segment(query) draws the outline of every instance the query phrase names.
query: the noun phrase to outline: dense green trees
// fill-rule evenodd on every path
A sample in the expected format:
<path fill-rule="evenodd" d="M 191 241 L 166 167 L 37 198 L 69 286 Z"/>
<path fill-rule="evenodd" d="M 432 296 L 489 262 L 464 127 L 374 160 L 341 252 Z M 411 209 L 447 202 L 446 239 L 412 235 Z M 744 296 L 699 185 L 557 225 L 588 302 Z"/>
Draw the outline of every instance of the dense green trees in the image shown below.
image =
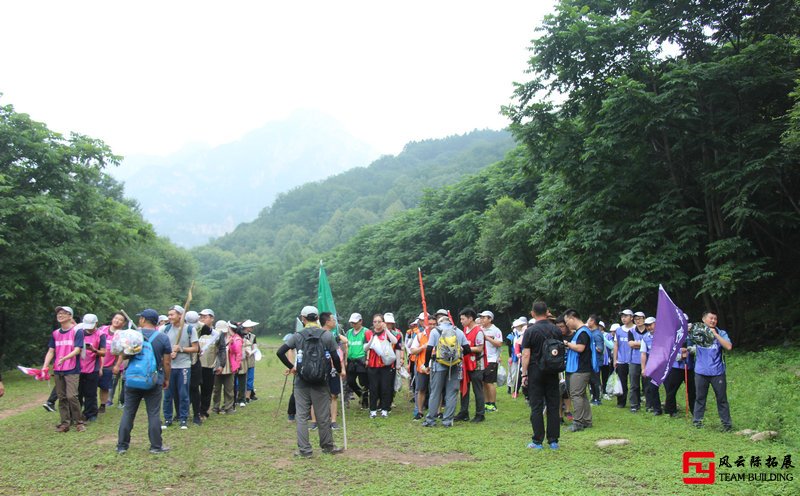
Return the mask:
<path fill-rule="evenodd" d="M 182 298 L 196 270 L 196 263 L 188 253 L 157 237 L 149 224 L 143 220 L 134 203 L 122 197 L 122 186 L 102 171 L 119 160 L 102 142 L 78 134 L 65 138 L 7 105 L 0 107 L 0 269 L 0 365 L 12 365 L 11 360 L 36 364 L 44 355 L 48 334 L 54 327 L 53 309 L 57 305 L 72 305 L 79 320 L 83 313 L 96 313 L 103 320 L 116 309 L 139 310 L 146 305 L 162 309 Z"/>

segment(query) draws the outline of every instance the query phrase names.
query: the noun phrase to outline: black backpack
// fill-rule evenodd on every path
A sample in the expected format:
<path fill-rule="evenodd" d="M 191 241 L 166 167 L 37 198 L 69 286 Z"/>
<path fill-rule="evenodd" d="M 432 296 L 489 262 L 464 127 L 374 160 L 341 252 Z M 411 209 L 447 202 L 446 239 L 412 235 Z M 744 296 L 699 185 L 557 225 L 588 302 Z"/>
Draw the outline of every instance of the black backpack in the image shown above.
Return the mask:
<path fill-rule="evenodd" d="M 551 373 L 556 373 L 563 372 L 566 368 L 566 348 L 562 340 L 556 339 L 552 337 L 546 337 L 543 342 L 540 353 L 539 367 L 542 372 Z"/>
<path fill-rule="evenodd" d="M 327 384 L 332 369 L 330 357 L 326 357 L 326 352 L 321 339 L 322 334 L 321 329 L 305 329 L 299 334 L 303 337 L 302 346 L 298 352 L 302 352 L 302 361 L 297 364 L 297 375 L 306 383 L 312 385 L 318 385 Z"/>

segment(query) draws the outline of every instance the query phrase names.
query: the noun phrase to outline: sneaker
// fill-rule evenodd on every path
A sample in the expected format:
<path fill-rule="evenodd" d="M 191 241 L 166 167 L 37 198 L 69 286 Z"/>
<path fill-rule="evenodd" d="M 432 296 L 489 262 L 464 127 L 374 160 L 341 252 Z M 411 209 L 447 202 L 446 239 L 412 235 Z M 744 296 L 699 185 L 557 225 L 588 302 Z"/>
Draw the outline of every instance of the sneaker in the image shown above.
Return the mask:
<path fill-rule="evenodd" d="M 172 449 L 170 447 L 161 445 L 163 446 L 156 448 L 151 448 L 149 451 L 150 454 L 163 454 L 168 452 Z"/>
<path fill-rule="evenodd" d="M 295 421 L 295 415 L 293 414 L 288 414 L 287 419 L 288 421 L 293 422 Z"/>
<path fill-rule="evenodd" d="M 106 406 L 105 404 L 101 404 L 98 409 L 98 413 L 103 414 L 101 413 L 106 413 Z"/>
<path fill-rule="evenodd" d="M 436 416 L 437 419 L 443 419 L 443 413 L 438 413 Z"/>
<path fill-rule="evenodd" d="M 164 430 L 165 430 L 172 425 L 172 421 L 170 420 L 166 421 L 162 424 L 161 429 Z"/>
<path fill-rule="evenodd" d="M 436 422 L 427 420 L 420 425 L 423 427 L 434 427 L 437 425 Z"/>
<path fill-rule="evenodd" d="M 340 426 L 335 422 L 331 422 L 331 429 L 334 430 L 339 430 L 340 428 Z"/>
<path fill-rule="evenodd" d="M 244 402 L 240 402 L 238 406 L 241 407 L 245 407 L 246 405 L 246 403 Z"/>
<path fill-rule="evenodd" d="M 468 421 L 470 420 L 468 416 L 468 414 L 464 414 L 460 413 L 459 414 L 455 416 L 453 420 L 457 422 L 460 421 Z"/>
<path fill-rule="evenodd" d="M 420 413 L 419 413 L 415 415 L 412 420 L 414 421 L 418 421 L 424 418 L 424 416 Z"/>
<path fill-rule="evenodd" d="M 549 445 L 550 449 L 553 450 L 557 450 L 559 449 L 559 445 L 558 442 L 551 442 Z"/>
<path fill-rule="evenodd" d="M 731 425 L 726 425 L 721 428 L 722 433 L 723 432 L 729 432 L 733 429 Z"/>
<path fill-rule="evenodd" d="M 55 405 L 54 403 L 46 402 L 41 406 L 48 412 L 55 412 Z"/>
<path fill-rule="evenodd" d="M 664 413 L 661 411 L 654 411 L 653 414 L 653 416 L 660 416 Z"/>
<path fill-rule="evenodd" d="M 78 432 L 82 432 L 86 431 L 86 428 L 85 423 L 81 422 L 78 422 L 75 427 L 76 431 Z"/>
<path fill-rule="evenodd" d="M 384 418 L 388 418 L 389 414 L 390 413 L 386 410 L 381 410 L 381 417 Z"/>
<path fill-rule="evenodd" d="M 529 449 L 542 450 L 543 448 L 542 444 L 532 442 L 527 445 L 528 450 Z"/>
<path fill-rule="evenodd" d="M 632 412 L 630 413 L 638 413 L 639 409 L 638 407 L 631 407 L 630 411 Z"/>
<path fill-rule="evenodd" d="M 64 433 L 69 431 L 69 423 L 64 422 L 66 423 L 57 424 L 55 431 L 56 429 L 56 432 Z"/>
<path fill-rule="evenodd" d="M 113 406 L 113 401 L 110 401 L 110 400 L 105 403 L 105 406 L 109 407 Z"/>
<path fill-rule="evenodd" d="M 607 394 L 604 394 L 603 397 L 604 400 L 611 400 L 611 396 Z"/>
<path fill-rule="evenodd" d="M 485 411 L 488 412 L 493 412 L 497 411 L 497 407 L 495 405 L 487 404 L 485 407 Z"/>
<path fill-rule="evenodd" d="M 674 412 L 669 414 L 669 417 L 674 418 L 676 418 L 681 416 L 681 414 L 676 412 Z"/>
<path fill-rule="evenodd" d="M 332 455 L 340 454 L 344 452 L 343 448 L 338 447 L 334 447 L 330 449 L 324 449 L 321 451 L 325 454 Z"/>
<path fill-rule="evenodd" d="M 212 408 L 212 412 L 218 414 L 220 413 L 221 409 L 217 407 L 213 407 L 215 408 Z"/>
<path fill-rule="evenodd" d="M 187 430 L 188 428 L 188 424 L 186 420 L 180 422 L 180 429 L 183 430 Z"/>
<path fill-rule="evenodd" d="M 378 418 L 377 417 L 377 411 L 370 411 L 370 419 Z"/>
<path fill-rule="evenodd" d="M 599 400 L 593 400 L 592 402 L 591 400 L 591 405 L 594 406 L 599 406 L 601 405 L 601 401 Z"/>
<path fill-rule="evenodd" d="M 198 426 L 201 426 L 202 424 L 202 419 L 200 415 L 195 415 L 193 418 L 193 423 Z"/>
<path fill-rule="evenodd" d="M 128 452 L 127 448 L 118 447 L 117 449 L 116 447 L 116 454 L 118 455 L 122 455 Z"/>
<path fill-rule="evenodd" d="M 697 421 L 693 421 L 693 426 L 696 428 L 702 428 L 702 422 Z"/>
<path fill-rule="evenodd" d="M 311 422 L 309 428 L 310 430 L 314 431 L 318 429 L 318 426 L 316 422 Z"/>
<path fill-rule="evenodd" d="M 486 418 L 482 415 L 476 415 L 471 421 L 471 423 L 476 423 L 483 422 L 485 419 Z"/>
<path fill-rule="evenodd" d="M 294 452 L 294 457 L 299 458 L 304 458 L 309 459 L 307 458 L 312 458 L 312 453 L 307 453 L 296 451 L 298 452 Z"/>
<path fill-rule="evenodd" d="M 251 395 L 250 400 L 253 401 L 257 401 L 258 399 L 258 398 L 255 394 L 255 392 L 254 391 Z"/>
<path fill-rule="evenodd" d="M 124 402 L 120 402 L 122 403 L 118 403 L 117 408 L 120 409 L 124 409 Z"/>
<path fill-rule="evenodd" d="M 453 422 L 443 422 L 442 425 L 443 427 L 448 428 L 453 427 Z"/>

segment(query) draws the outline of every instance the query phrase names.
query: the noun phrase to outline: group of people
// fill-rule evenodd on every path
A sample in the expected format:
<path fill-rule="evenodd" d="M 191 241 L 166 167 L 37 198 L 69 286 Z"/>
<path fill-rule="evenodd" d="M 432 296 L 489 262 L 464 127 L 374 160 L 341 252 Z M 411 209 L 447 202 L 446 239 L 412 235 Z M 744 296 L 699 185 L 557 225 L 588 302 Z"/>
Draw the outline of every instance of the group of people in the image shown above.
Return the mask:
<path fill-rule="evenodd" d="M 58 306 L 55 311 L 59 328 L 52 331 L 42 369 L 47 371 L 52 361 L 55 386 L 43 408 L 54 412 L 57 398 L 60 417 L 56 432 L 68 432 L 71 427 L 81 433 L 114 403 L 114 396 L 119 388 L 118 404 L 123 411 L 119 429 L 118 453 L 126 453 L 130 442 L 130 434 L 139 405 L 143 399 L 146 405 L 151 453 L 162 453 L 170 448 L 163 446 L 161 432 L 176 423 L 182 431 L 189 428 L 190 408 L 193 414 L 192 423 L 200 426 L 210 413 L 229 414 L 257 399 L 254 384 L 255 363 L 261 355 L 253 329 L 259 324 L 248 319 L 243 322 L 214 321 L 215 313 L 210 309 L 186 312 L 180 305 L 173 305 L 163 319 L 154 309 L 146 309 L 137 315 L 141 346 L 136 354 L 112 353 L 114 340 L 129 330 L 133 323 L 123 312 L 114 313 L 108 325 L 98 327 L 98 317 L 93 314 L 85 314 L 80 324 L 76 322 L 71 306 Z M 144 369 L 137 364 L 145 360 Z M 136 360 L 137 368 L 129 367 Z"/>

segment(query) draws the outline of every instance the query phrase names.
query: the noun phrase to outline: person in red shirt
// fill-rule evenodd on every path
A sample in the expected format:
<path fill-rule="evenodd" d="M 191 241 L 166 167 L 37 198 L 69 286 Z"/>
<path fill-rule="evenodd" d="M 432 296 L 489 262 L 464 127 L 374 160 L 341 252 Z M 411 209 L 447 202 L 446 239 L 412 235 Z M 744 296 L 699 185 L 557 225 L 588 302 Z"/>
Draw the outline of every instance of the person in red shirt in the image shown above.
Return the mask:
<path fill-rule="evenodd" d="M 369 389 L 369 396 L 370 418 L 377 418 L 379 406 L 382 417 L 387 418 L 391 409 L 391 403 L 394 390 L 393 375 L 393 364 L 386 365 L 383 359 L 375 348 L 381 346 L 380 342 L 388 340 L 393 348 L 397 345 L 398 339 L 387 327 L 382 314 L 375 314 L 373 318 L 373 329 L 366 331 L 365 337 L 366 343 L 364 348 L 368 353 L 367 365 Z"/>
<path fill-rule="evenodd" d="M 485 364 L 485 349 L 483 328 L 476 322 L 477 313 L 471 308 L 464 308 L 459 314 L 464 334 L 468 341 L 472 353 L 464 357 L 463 365 L 465 374 L 467 374 L 475 397 L 476 409 L 476 414 L 471 422 L 481 422 L 485 420 L 485 403 L 483 385 L 483 380 Z M 467 390 L 462 392 L 460 413 L 453 419 L 456 421 L 469 421 L 469 407 L 470 399 L 469 384 Z"/>

